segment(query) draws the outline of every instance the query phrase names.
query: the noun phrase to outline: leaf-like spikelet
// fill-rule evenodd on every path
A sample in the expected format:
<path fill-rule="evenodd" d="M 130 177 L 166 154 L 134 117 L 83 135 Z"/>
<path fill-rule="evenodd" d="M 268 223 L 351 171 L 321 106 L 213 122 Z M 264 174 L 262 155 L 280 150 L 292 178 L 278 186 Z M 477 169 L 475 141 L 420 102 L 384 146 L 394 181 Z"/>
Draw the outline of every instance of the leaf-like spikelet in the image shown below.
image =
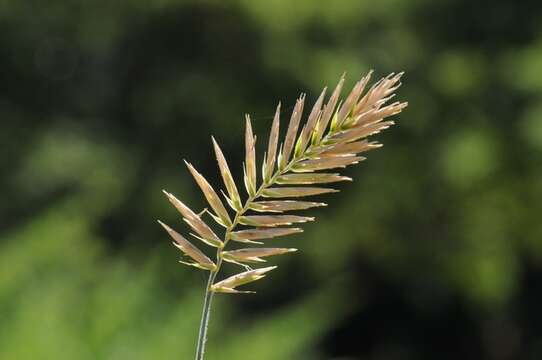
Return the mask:
<path fill-rule="evenodd" d="M 280 255 L 297 251 L 297 249 L 291 248 L 249 248 L 247 249 L 242 249 L 231 251 L 227 251 L 222 253 L 225 261 L 236 263 L 252 263 L 265 262 L 266 260 L 260 258 L 264 257 Z"/>
<path fill-rule="evenodd" d="M 404 73 L 400 73 L 396 75 L 392 73 L 385 78 L 381 80 L 374 84 L 361 100 L 359 101 L 354 110 L 354 113 L 357 114 L 361 113 L 363 109 L 368 109 L 376 104 L 380 100 L 387 97 L 395 91 L 401 85 L 398 82 L 403 74 Z"/>
<path fill-rule="evenodd" d="M 247 191 L 250 196 L 254 196 L 256 192 L 256 165 L 255 142 L 255 138 L 253 134 L 250 118 L 247 114 L 246 116 L 246 123 L 245 144 L 246 150 L 245 173 L 245 183 Z"/>
<path fill-rule="evenodd" d="M 337 126 L 341 126 L 351 111 L 353 111 L 356 104 L 370 78 L 372 73 L 372 71 L 358 82 L 342 105 L 337 114 Z"/>
<path fill-rule="evenodd" d="M 240 196 L 227 162 L 220 147 L 213 136 L 212 139 L 217 160 L 224 183 L 229 196 L 229 198 L 232 202 L 233 208 L 238 211 L 242 209 L 241 201 Z"/>
<path fill-rule="evenodd" d="M 181 261 L 182 263 L 206 270 L 214 271 L 216 269 L 216 265 L 205 255 L 197 248 L 187 240 L 181 235 L 159 220 L 158 222 L 169 234 L 174 240 L 174 245 L 182 251 L 187 256 L 194 260 L 194 262 L 187 262 Z"/>
<path fill-rule="evenodd" d="M 293 110 L 287 132 L 284 143 L 281 160 L 280 168 L 284 168 L 286 164 L 289 159 L 295 142 L 295 138 L 297 133 L 303 110 L 305 97 L 303 93 L 298 100 Z"/>
<path fill-rule="evenodd" d="M 201 189 L 209 204 L 221 221 L 221 225 L 223 225 L 227 227 L 231 225 L 231 221 L 229 215 L 222 202 L 217 194 L 205 178 L 189 163 L 185 161 L 186 164 L 189 170 Z"/>
<path fill-rule="evenodd" d="M 233 232 L 231 234 L 231 240 L 242 242 L 265 239 L 290 235 L 303 232 L 303 230 L 299 228 L 257 228 L 255 229 L 244 230 Z"/>
<path fill-rule="evenodd" d="M 326 188 L 312 187 L 281 187 L 279 188 L 268 188 L 262 192 L 262 197 L 273 198 L 296 197 L 301 197 L 317 195 L 329 193 L 338 192 L 338 190 Z"/>
<path fill-rule="evenodd" d="M 173 195 L 164 190 L 163 189 L 163 193 L 167 196 L 169 200 L 177 209 L 182 215 L 184 220 L 193 230 L 199 234 L 201 240 L 209 245 L 216 247 L 222 247 L 223 245 L 222 241 L 218 237 L 209 227 L 206 223 L 202 221 L 200 217 L 184 204 Z"/>
<path fill-rule="evenodd" d="M 276 201 L 264 201 L 254 202 L 250 204 L 250 209 L 259 212 L 265 212 L 280 213 L 288 211 L 300 210 L 304 210 L 309 209 L 315 207 L 327 206 L 327 204 L 318 202 L 299 201 L 289 200 L 285 200 L 281 201 L 280 200 Z"/>
<path fill-rule="evenodd" d="M 276 184 L 297 184 L 295 185 L 326 183 L 331 183 L 343 181 L 352 181 L 351 177 L 341 176 L 340 174 L 318 173 L 302 173 L 298 174 L 288 174 L 277 177 Z"/>
<path fill-rule="evenodd" d="M 323 152 L 318 155 L 320 158 L 331 157 L 338 157 L 355 155 L 360 153 L 369 151 L 378 148 L 382 147 L 383 145 L 375 142 L 370 142 L 366 140 L 356 142 L 339 144 L 326 151 Z"/>
<path fill-rule="evenodd" d="M 342 157 L 331 157 L 311 160 L 307 160 L 299 163 L 296 166 L 292 167 L 292 171 L 297 172 L 311 172 L 319 170 L 326 170 L 338 168 L 344 168 L 350 165 L 356 164 L 365 159 L 364 157 L 352 156 L 344 156 Z"/>
<path fill-rule="evenodd" d="M 321 109 L 324 98 L 327 88 L 324 88 L 322 92 L 313 107 L 305 125 L 299 138 L 299 147 L 296 148 L 296 156 L 300 155 L 304 152 L 309 141 L 310 136 L 315 130 L 318 120 L 320 117 L 322 112 Z"/>
<path fill-rule="evenodd" d="M 211 290 L 215 292 L 230 293 L 249 293 L 246 291 L 241 291 L 235 290 L 236 287 L 252 282 L 256 281 L 264 277 L 266 273 L 276 268 L 276 266 L 272 266 L 270 267 L 262 268 L 248 271 L 232 276 L 213 285 L 212 284 Z"/>
<path fill-rule="evenodd" d="M 381 108 L 373 108 L 366 111 L 360 114 L 355 117 L 350 125 L 350 127 L 354 128 L 362 126 L 366 126 L 372 124 L 380 122 L 384 118 L 395 115 L 399 113 L 407 106 L 406 102 L 396 102 Z"/>
<path fill-rule="evenodd" d="M 343 143 L 348 142 L 353 142 L 366 137 L 372 135 L 376 134 L 385 129 L 386 129 L 395 124 L 393 121 L 386 121 L 359 127 L 357 127 L 349 131 L 343 131 L 333 135 L 332 139 L 339 142 Z"/>
<path fill-rule="evenodd" d="M 324 109 L 320 122 L 318 129 L 318 132 L 316 137 L 316 141 L 320 140 L 326 130 L 330 120 L 335 110 L 336 105 L 340 95 L 345 79 L 343 74 L 340 80 L 333 92 Z"/>
<path fill-rule="evenodd" d="M 252 215 L 248 216 L 242 216 L 239 218 L 239 222 L 244 225 L 252 226 L 257 227 L 273 227 L 280 226 L 291 225 L 295 223 L 302 223 L 315 220 L 313 217 L 309 217 L 290 215 Z"/>
<path fill-rule="evenodd" d="M 265 164 L 264 179 L 266 181 L 270 179 L 273 173 L 275 166 L 277 150 L 280 125 L 280 111 L 281 105 L 280 102 L 277 106 L 270 133 L 268 147 L 267 156 Z"/>

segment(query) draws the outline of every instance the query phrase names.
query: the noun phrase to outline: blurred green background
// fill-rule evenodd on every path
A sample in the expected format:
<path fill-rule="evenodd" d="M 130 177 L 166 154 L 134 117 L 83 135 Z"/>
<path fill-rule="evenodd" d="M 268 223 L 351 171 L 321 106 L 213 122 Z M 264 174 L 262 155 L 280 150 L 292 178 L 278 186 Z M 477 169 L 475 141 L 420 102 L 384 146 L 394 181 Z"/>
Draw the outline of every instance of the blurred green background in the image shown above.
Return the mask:
<path fill-rule="evenodd" d="M 325 198 L 330 207 L 310 212 L 319 218 L 300 236 L 273 241 L 275 245 L 299 247 L 300 253 L 273 259 L 280 267 L 264 281 L 252 285 L 258 295 L 216 298 L 207 359 L 308 360 L 331 359 L 541 359 L 542 351 L 542 3 L 538 1 L 399 0 L 363 1 L 183 1 L 163 0 L 145 1 L 5 0 L 0 2 L 0 313 L 0 359 L 192 359 L 206 274 L 177 264 L 178 253 L 154 220 L 159 218 L 186 232 L 177 214 L 160 192 L 164 187 L 196 209 L 205 207 L 202 196 L 181 161 L 186 157 L 217 186 L 221 188 L 209 136 L 218 138 L 239 180 L 243 153 L 243 113 L 251 113 L 258 138 L 265 139 L 277 101 L 283 101 L 284 120 L 301 90 L 312 103 L 324 85 L 333 86 L 345 70 L 349 85 L 372 67 L 379 77 L 393 71 L 406 71 L 399 97 L 411 104 L 399 118 L 399 125 L 377 137 L 386 147 L 369 155 L 369 160 L 346 172 L 357 181 L 339 186 L 343 192 Z"/>

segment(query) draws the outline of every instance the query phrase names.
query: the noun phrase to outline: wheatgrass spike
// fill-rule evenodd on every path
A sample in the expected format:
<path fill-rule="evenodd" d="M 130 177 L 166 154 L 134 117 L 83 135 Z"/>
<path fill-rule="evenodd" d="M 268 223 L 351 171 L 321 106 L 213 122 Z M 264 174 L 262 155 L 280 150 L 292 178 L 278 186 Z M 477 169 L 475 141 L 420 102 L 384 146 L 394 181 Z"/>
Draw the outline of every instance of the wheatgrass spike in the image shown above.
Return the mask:
<path fill-rule="evenodd" d="M 389 75 L 376 82 L 366 91 L 373 70 L 359 80 L 343 100 L 340 96 L 346 80 L 343 74 L 326 102 L 326 88 L 320 93 L 305 121 L 303 121 L 304 93 L 298 98 L 292 112 L 281 147 L 279 137 L 281 103 L 276 108 L 262 165 L 262 182 L 258 186 L 256 174 L 256 141 L 249 115 L 246 116 L 245 142 L 244 181 L 249 197 L 243 201 L 222 150 L 213 137 L 212 141 L 217 161 L 227 194 L 222 193 L 235 214 L 231 217 L 209 182 L 187 162 L 188 168 L 201 189 L 213 212 L 207 211 L 217 222 L 226 228 L 223 236 L 219 236 L 195 213 L 171 194 L 164 191 L 169 200 L 181 214 L 183 219 L 194 231 L 192 236 L 216 248 L 216 263 L 167 225 L 160 223 L 167 231 L 187 259 L 180 259 L 182 263 L 209 271 L 197 349 L 196 360 L 203 360 L 211 305 L 214 293 L 252 293 L 236 288 L 262 278 L 275 267 L 252 269 L 248 264 L 257 264 L 265 262 L 267 257 L 276 256 L 297 251 L 291 248 L 253 247 L 263 240 L 286 236 L 302 232 L 301 228 L 292 226 L 315 220 L 310 216 L 287 214 L 294 211 L 302 211 L 328 205 L 324 203 L 304 200 L 309 196 L 323 195 L 339 191 L 315 185 L 352 181 L 351 177 L 343 176 L 338 170 L 366 159 L 358 154 L 383 146 L 367 138 L 386 129 L 394 124 L 389 118 L 400 113 L 408 104 L 400 101 L 391 102 L 401 84 L 400 80 L 403 73 Z M 243 266 L 248 270 L 216 282 L 224 261 Z M 245 244 L 244 248 L 235 250 L 228 246 L 230 242 Z"/>

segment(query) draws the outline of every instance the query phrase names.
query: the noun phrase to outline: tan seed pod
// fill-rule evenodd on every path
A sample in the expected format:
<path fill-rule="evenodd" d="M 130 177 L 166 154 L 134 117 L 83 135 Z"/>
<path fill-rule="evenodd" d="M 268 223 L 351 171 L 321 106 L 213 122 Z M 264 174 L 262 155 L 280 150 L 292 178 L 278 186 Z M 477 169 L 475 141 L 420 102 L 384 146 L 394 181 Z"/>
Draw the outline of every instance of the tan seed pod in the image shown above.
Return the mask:
<path fill-rule="evenodd" d="M 295 223 L 302 223 L 311 221 L 315 221 L 313 217 L 309 217 L 290 215 L 249 215 L 247 216 L 242 216 L 239 218 L 239 222 L 244 225 L 252 226 L 257 227 L 273 227 L 280 226 L 291 225 Z"/>
<path fill-rule="evenodd" d="M 185 161 L 186 164 L 189 170 L 201 189 L 209 204 L 216 214 L 220 219 L 223 225 L 227 227 L 231 225 L 231 221 L 229 215 L 222 202 L 217 194 L 205 178 L 189 163 Z"/>
<path fill-rule="evenodd" d="M 254 196 L 256 192 L 256 165 L 255 142 L 255 138 L 253 134 L 251 123 L 249 115 L 246 115 L 246 121 L 245 144 L 246 151 L 245 170 L 245 183 L 247 191 L 250 196 Z"/>
<path fill-rule="evenodd" d="M 216 141 L 214 137 L 212 137 L 212 141 L 214 146 L 215 153 L 220 170 L 225 185 L 229 196 L 232 202 L 233 208 L 237 210 L 241 210 L 242 208 L 240 196 L 232 175 L 227 162 L 220 147 Z"/>
<path fill-rule="evenodd" d="M 206 270 L 214 271 L 216 269 L 216 265 L 205 255 L 196 247 L 181 235 L 159 220 L 158 222 L 168 233 L 174 240 L 174 245 L 182 251 L 186 255 L 195 261 L 195 263 L 186 262 L 182 262 L 182 263 L 200 268 Z"/>
<path fill-rule="evenodd" d="M 213 285 L 212 284 L 211 290 L 215 292 L 230 293 L 242 293 L 244 292 L 235 290 L 236 287 L 252 282 L 256 281 L 264 277 L 266 273 L 276 268 L 276 266 L 272 266 L 270 267 L 262 268 L 248 271 L 232 276 Z"/>
<path fill-rule="evenodd" d="M 352 181 L 352 178 L 339 175 L 341 174 L 315 173 L 300 173 L 298 174 L 291 174 L 283 175 L 277 178 L 277 184 L 288 184 L 303 185 L 325 183 L 331 183 L 343 181 Z"/>
<path fill-rule="evenodd" d="M 222 254 L 225 261 L 236 263 L 252 263 L 265 262 L 266 260 L 260 258 L 264 257 L 280 255 L 297 251 L 297 249 L 291 248 L 249 248 L 247 249 L 242 249 L 230 251 L 223 252 Z"/>
<path fill-rule="evenodd" d="M 223 245 L 222 241 L 218 237 L 204 221 L 188 207 L 173 195 L 164 190 L 163 189 L 163 193 L 167 196 L 169 200 L 177 209 L 181 214 L 183 216 L 183 220 L 196 232 L 200 235 L 201 240 L 209 245 L 216 247 L 222 247 Z"/>
<path fill-rule="evenodd" d="M 312 187 L 281 187 L 279 188 L 268 188 L 262 192 L 262 196 L 268 198 L 273 198 L 296 197 L 302 197 L 316 195 L 338 192 L 338 190 L 326 188 Z"/>
<path fill-rule="evenodd" d="M 281 201 L 262 201 L 254 202 L 250 205 L 250 209 L 259 212 L 266 212 L 279 213 L 288 211 L 303 210 L 312 208 L 317 207 L 327 206 L 327 204 L 319 202 L 298 201 L 290 200 L 283 200 Z"/>
<path fill-rule="evenodd" d="M 250 241 L 255 240 L 267 239 L 284 236 L 299 233 L 304 231 L 299 228 L 255 228 L 257 229 L 242 230 L 231 233 L 231 240 L 242 242 Z"/>

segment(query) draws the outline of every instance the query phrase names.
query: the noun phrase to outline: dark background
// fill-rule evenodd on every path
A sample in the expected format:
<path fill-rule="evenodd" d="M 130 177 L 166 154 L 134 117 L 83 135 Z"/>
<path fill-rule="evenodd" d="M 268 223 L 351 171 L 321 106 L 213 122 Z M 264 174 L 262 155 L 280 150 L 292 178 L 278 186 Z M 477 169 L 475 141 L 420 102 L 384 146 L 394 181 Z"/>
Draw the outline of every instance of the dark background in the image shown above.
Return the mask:
<path fill-rule="evenodd" d="M 198 211 L 206 204 L 181 160 L 187 157 L 217 188 L 221 187 L 209 138 L 213 134 L 220 142 L 240 185 L 243 150 L 243 113 L 251 113 L 259 139 L 265 139 L 277 101 L 282 101 L 285 121 L 299 92 L 304 91 L 312 104 L 323 85 L 333 86 L 345 70 L 349 86 L 372 67 L 379 77 L 393 71 L 406 71 L 398 97 L 410 103 L 396 126 L 377 138 L 386 144 L 359 166 L 346 171 L 356 182 L 339 185 L 342 192 L 324 198 L 331 206 L 311 212 L 319 219 L 300 236 L 273 241 L 273 245 L 298 247 L 301 252 L 272 260 L 280 266 L 266 280 L 252 285 L 258 295 L 217 297 L 211 322 L 208 359 L 372 359 L 541 359 L 542 353 L 542 5 L 541 1 L 393 0 L 371 1 L 141 1 L 1 1 L 0 7 L 0 359 L 190 359 L 193 355 L 206 274 L 176 264 L 178 254 L 154 220 L 159 218 L 186 232 L 176 212 L 159 191 L 165 187 Z"/>

